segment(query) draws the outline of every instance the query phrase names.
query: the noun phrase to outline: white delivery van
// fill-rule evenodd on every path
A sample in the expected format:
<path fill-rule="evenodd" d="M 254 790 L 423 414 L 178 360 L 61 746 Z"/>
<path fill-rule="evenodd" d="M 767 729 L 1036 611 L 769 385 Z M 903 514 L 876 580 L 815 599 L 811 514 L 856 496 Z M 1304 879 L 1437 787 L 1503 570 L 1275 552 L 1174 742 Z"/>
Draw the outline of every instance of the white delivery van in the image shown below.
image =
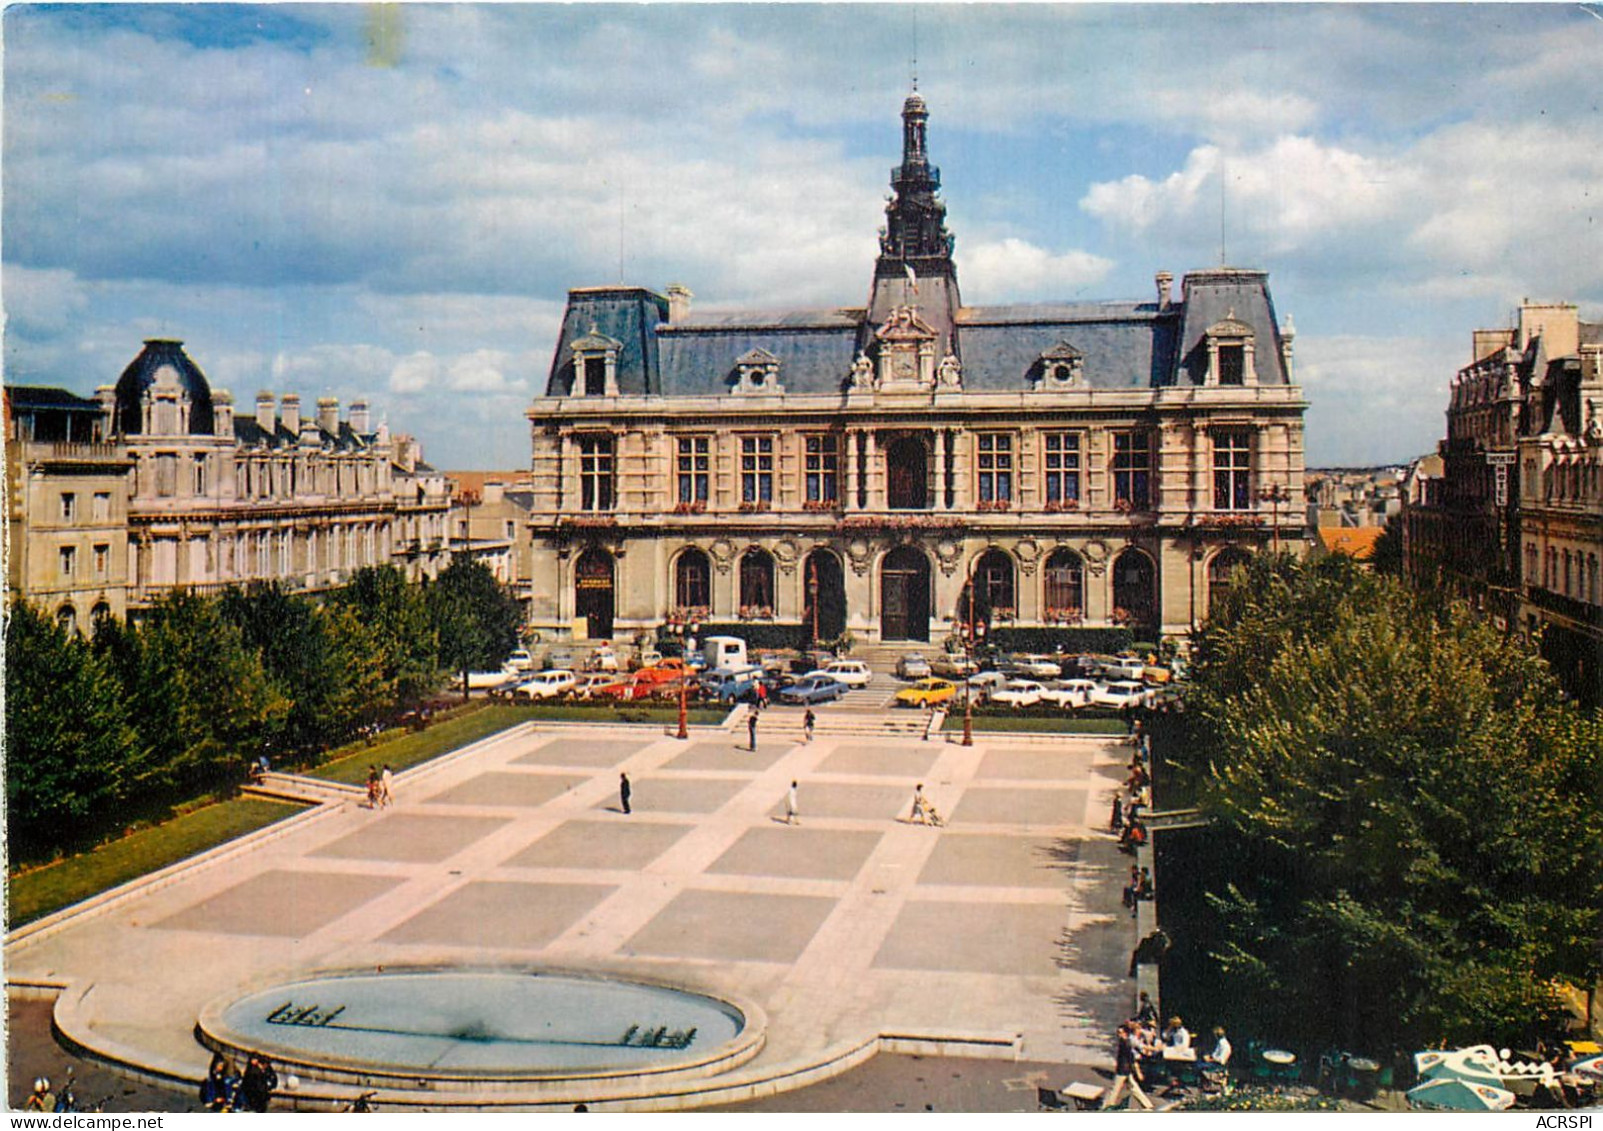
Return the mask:
<path fill-rule="evenodd" d="M 705 669 L 709 671 L 744 669 L 749 666 L 745 641 L 740 638 L 724 636 L 709 636 L 704 639 L 701 650 L 705 660 Z"/>

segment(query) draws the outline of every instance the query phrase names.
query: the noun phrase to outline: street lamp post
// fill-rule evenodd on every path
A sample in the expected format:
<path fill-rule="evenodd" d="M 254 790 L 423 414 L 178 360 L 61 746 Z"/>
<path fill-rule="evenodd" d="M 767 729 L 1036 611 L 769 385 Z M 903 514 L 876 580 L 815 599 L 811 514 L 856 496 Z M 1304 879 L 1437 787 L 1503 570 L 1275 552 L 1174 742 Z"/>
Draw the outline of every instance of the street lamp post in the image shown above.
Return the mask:
<path fill-rule="evenodd" d="M 972 678 L 974 665 L 973 652 L 977 629 L 975 617 L 974 564 L 971 561 L 967 586 L 968 608 L 965 630 L 964 713 L 964 723 L 961 744 L 965 746 L 973 746 Z"/>
<path fill-rule="evenodd" d="M 1289 502 L 1290 498 L 1289 490 L 1283 485 L 1275 484 L 1263 489 L 1259 495 L 1260 501 L 1270 502 L 1272 513 L 1272 526 L 1271 530 L 1272 544 L 1272 552 L 1279 553 L 1279 536 L 1278 509 L 1281 504 Z"/>
<path fill-rule="evenodd" d="M 683 665 L 679 679 L 678 726 L 676 737 L 682 740 L 688 740 L 687 711 L 689 664 L 689 642 L 693 639 L 697 625 L 687 620 L 680 623 L 681 661 Z"/>

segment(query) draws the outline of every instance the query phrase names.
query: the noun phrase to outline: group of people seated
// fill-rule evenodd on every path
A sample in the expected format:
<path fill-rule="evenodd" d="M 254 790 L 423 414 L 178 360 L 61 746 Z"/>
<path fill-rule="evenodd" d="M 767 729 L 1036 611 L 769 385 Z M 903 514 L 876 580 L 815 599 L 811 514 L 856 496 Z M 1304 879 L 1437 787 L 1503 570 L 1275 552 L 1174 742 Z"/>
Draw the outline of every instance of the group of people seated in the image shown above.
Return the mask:
<path fill-rule="evenodd" d="M 1213 1044 L 1208 1053 L 1198 1056 L 1194 1049 L 1192 1035 L 1180 1016 L 1171 1016 L 1160 1029 L 1157 1011 L 1146 991 L 1141 991 L 1137 1015 L 1128 1022 L 1131 1043 L 1142 1066 L 1143 1077 L 1154 1082 L 1167 1082 L 1168 1086 L 1177 1088 L 1194 1079 L 1204 1091 L 1228 1090 L 1228 1067 L 1233 1050 L 1223 1025 L 1213 1028 Z"/>

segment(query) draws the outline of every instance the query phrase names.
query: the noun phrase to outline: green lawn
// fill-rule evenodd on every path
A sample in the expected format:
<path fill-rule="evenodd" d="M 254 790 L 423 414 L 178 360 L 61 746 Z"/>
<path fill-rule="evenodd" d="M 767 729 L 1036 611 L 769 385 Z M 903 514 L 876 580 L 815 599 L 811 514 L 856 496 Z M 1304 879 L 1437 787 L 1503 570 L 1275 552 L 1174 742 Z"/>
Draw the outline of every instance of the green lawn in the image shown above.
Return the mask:
<path fill-rule="evenodd" d="M 7 894 L 7 924 L 10 929 L 250 832 L 302 811 L 302 806 L 251 798 L 241 798 L 207 806 L 85 852 L 9 879 Z"/>
<path fill-rule="evenodd" d="M 7 926 L 17 926 L 265 826 L 301 810 L 300 806 L 252 798 L 241 798 L 207 806 L 11 879 L 7 891 Z M 592 707 L 566 704 L 515 706 L 478 701 L 454 710 L 422 732 L 391 731 L 370 746 L 358 742 L 334 751 L 334 759 L 306 772 L 323 779 L 352 784 L 365 783 L 368 765 L 388 764 L 398 772 L 529 720 L 587 720 L 670 725 L 677 721 L 677 706 Z M 721 723 L 727 712 L 717 708 L 692 708 L 688 717 L 693 724 Z"/>
<path fill-rule="evenodd" d="M 1109 719 L 1062 717 L 1038 717 L 1003 715 L 976 715 L 973 719 L 973 729 L 977 731 L 1002 732 L 1069 733 L 1083 734 L 1122 735 L 1126 733 L 1125 724 L 1117 718 Z M 942 731 L 961 731 L 963 727 L 962 711 L 958 711 L 948 717 Z"/>

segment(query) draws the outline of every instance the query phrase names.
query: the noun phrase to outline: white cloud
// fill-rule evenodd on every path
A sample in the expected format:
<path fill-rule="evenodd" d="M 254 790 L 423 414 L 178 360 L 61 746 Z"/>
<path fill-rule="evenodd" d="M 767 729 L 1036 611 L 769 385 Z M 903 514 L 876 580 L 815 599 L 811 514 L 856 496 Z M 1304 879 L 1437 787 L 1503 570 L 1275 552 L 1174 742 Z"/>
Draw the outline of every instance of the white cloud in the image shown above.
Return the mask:
<path fill-rule="evenodd" d="M 1215 146 L 1204 146 L 1191 151 L 1184 168 L 1157 182 L 1136 173 L 1117 181 L 1092 184 L 1080 202 L 1080 207 L 1089 214 L 1107 223 L 1139 232 L 1169 221 L 1190 218 L 1196 215 L 1199 196 L 1206 184 L 1217 179 L 1221 153 Z"/>
<path fill-rule="evenodd" d="M 430 353 L 420 352 L 405 357 L 396 363 L 388 378 L 388 387 L 390 391 L 403 394 L 421 393 L 436 385 L 442 369 L 439 360 Z"/>
<path fill-rule="evenodd" d="M 43 334 L 54 334 L 66 331 L 90 304 L 86 288 L 73 272 L 61 269 L 37 270 L 9 261 L 3 267 L 3 294 L 6 316 L 14 331 Z"/>
<path fill-rule="evenodd" d="M 1400 462 L 1435 449 L 1436 441 L 1444 435 L 1449 384 L 1457 368 L 1467 362 L 1468 330 L 1460 338 L 1301 334 L 1297 339 L 1295 377 L 1310 405 L 1306 416 L 1307 466 L 1352 466 Z"/>
<path fill-rule="evenodd" d="M 1114 265 L 1110 260 L 1082 251 L 1055 254 L 1015 237 L 1007 238 L 967 248 L 958 255 L 960 277 L 968 294 L 984 296 L 987 301 L 999 301 L 1029 297 L 1044 298 L 1070 295 L 1089 285 L 1101 282 Z"/>

